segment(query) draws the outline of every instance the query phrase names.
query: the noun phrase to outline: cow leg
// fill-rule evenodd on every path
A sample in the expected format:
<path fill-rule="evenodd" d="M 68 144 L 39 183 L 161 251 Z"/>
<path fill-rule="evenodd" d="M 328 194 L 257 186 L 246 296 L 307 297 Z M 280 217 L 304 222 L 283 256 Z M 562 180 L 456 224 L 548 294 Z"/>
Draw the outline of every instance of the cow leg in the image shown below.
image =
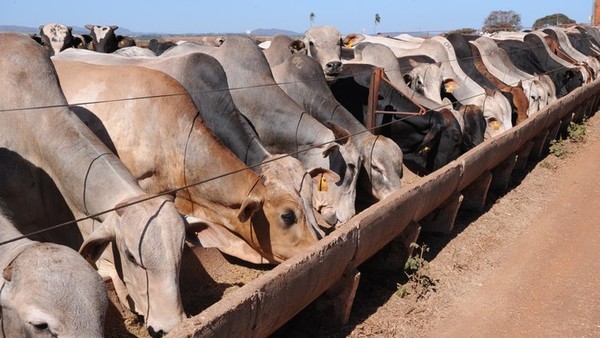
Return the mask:
<path fill-rule="evenodd" d="M 420 221 L 423 231 L 449 234 L 453 230 L 457 214 L 463 198 L 462 194 L 458 192 L 454 192 L 445 202 L 432 212 L 426 216 Z"/>
<path fill-rule="evenodd" d="M 461 193 L 463 196 L 463 200 L 461 206 L 461 210 L 476 211 L 480 211 L 484 208 L 487 198 L 487 196 L 492 179 L 492 175 L 491 172 L 486 170 L 476 179 L 470 184 L 461 191 Z"/>

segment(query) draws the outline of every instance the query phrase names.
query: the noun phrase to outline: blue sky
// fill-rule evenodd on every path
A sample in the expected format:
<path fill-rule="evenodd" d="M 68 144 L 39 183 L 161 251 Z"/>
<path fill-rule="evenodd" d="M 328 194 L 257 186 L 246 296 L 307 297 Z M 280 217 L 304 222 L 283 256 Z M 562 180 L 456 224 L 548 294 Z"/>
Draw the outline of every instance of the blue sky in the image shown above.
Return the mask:
<path fill-rule="evenodd" d="M 0 25 L 14 25 L 38 27 L 43 24 L 54 22 L 81 27 L 86 24 L 115 25 L 137 32 L 184 33 L 240 33 L 259 28 L 277 28 L 303 33 L 311 24 L 309 17 L 311 12 L 315 14 L 314 25 L 335 25 L 342 33 L 361 32 L 371 34 L 375 29 L 379 32 L 441 31 L 459 28 L 481 28 L 483 21 L 492 10 L 512 10 L 520 14 L 522 26 L 529 28 L 537 18 L 556 13 L 562 13 L 580 23 L 589 23 L 594 0 L 373 0 L 369 1 L 349 0 L 308 0 L 298 1 L 274 0 L 257 1 L 249 0 L 234 1 L 150 0 L 115 1 L 111 0 L 91 1 L 73 0 L 51 1 L 29 0 L 0 0 Z M 382 19 L 378 25 L 374 25 L 375 13 Z"/>

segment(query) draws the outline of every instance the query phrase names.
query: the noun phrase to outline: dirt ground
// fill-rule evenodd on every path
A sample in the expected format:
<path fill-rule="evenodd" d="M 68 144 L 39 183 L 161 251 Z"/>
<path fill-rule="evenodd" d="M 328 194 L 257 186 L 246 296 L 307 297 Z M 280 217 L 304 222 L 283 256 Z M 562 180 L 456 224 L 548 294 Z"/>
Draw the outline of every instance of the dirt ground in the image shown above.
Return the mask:
<path fill-rule="evenodd" d="M 395 248 L 389 246 L 360 267 L 361 279 L 348 325 L 341 328 L 331 327 L 317 301 L 273 335 L 277 337 L 457 337 L 583 337 L 600 336 L 600 296 L 598 276 L 600 265 L 600 117 L 594 116 L 586 124 L 586 136 L 582 143 L 565 142 L 570 153 L 559 158 L 550 154 L 529 167 L 526 172 L 515 174 L 507 192 L 489 196 L 484 212 L 472 213 L 460 212 L 455 229 L 449 236 L 422 234 L 417 243 L 431 248 L 424 257 L 429 263 L 428 269 L 421 270 L 436 283 L 418 300 L 415 292 L 402 298 L 397 295 L 398 285 L 408 282 L 403 270 L 403 260 Z"/>

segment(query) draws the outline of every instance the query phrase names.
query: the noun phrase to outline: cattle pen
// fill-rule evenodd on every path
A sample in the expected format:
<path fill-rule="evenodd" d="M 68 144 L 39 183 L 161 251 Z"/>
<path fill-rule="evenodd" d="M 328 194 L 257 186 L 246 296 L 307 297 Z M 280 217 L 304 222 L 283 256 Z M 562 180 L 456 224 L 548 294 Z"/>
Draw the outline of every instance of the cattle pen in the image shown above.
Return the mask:
<path fill-rule="evenodd" d="M 183 321 L 167 337 L 228 337 L 232 336 L 263 337 L 270 335 L 323 294 L 327 294 L 336 312 L 332 316 L 340 323 L 347 321 L 360 277 L 357 267 L 375 254 L 396 237 L 407 243 L 415 241 L 421 230 L 435 232 L 448 233 L 452 230 L 458 212 L 465 210 L 483 210 L 489 190 L 506 191 L 512 173 L 532 162 L 539 160 L 550 144 L 572 121 L 579 122 L 596 111 L 599 103 L 600 80 L 596 79 L 547 106 L 521 124 L 495 138 L 489 139 L 433 173 L 407 184 L 391 196 L 361 212 L 320 241 L 307 252 L 289 259 L 236 290 L 195 316 Z"/>

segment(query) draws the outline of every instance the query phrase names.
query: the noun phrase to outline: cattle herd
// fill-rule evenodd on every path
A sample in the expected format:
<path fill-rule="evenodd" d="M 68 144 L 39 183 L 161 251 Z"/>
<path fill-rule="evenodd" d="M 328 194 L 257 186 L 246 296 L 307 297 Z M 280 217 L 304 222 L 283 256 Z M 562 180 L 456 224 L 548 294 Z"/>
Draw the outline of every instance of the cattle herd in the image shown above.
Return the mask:
<path fill-rule="evenodd" d="M 479 144 L 506 131 L 579 86 L 594 80 L 600 70 L 600 31 L 592 26 L 551 27 L 531 32 L 500 32 L 489 36 L 450 34 L 424 39 L 403 34 L 395 37 L 342 34 L 333 26 L 320 26 L 309 29 L 301 38 L 279 35 L 261 44 L 242 34 L 199 42 L 151 42 L 148 48 L 136 46 L 133 39 L 115 34 L 116 26 L 87 25 L 90 35 L 77 35 L 61 23 L 41 26 L 39 36 L 0 33 L 0 87 L 6 90 L 0 98 L 0 269 L 1 337 L 48 335 L 102 337 L 108 300 L 102 278 L 112 280 L 119 302 L 143 318 L 150 336 L 163 336 L 186 318 L 178 282 L 184 246 L 216 247 L 223 253 L 254 264 L 278 264 L 303 251 L 363 209 L 400 190 L 404 168 L 420 176 L 430 174 Z M 377 68 L 384 71 L 377 98 L 374 130 L 366 128 L 372 75 Z"/>

